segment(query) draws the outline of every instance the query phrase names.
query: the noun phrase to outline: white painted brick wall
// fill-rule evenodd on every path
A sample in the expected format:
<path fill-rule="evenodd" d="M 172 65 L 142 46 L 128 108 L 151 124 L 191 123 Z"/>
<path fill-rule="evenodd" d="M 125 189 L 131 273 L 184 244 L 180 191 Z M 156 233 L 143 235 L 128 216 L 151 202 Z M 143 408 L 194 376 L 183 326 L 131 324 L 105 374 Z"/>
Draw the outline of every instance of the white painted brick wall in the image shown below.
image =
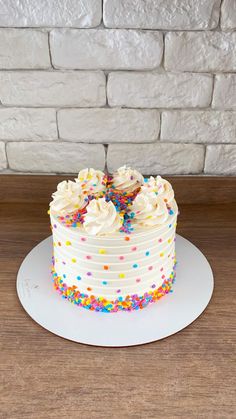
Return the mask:
<path fill-rule="evenodd" d="M 7 165 L 7 162 L 5 150 L 5 143 L 1 141 L 0 144 L 0 170 L 6 169 Z"/>
<path fill-rule="evenodd" d="M 15 108 L 0 108 L 0 140 L 16 140 L 20 141 L 29 140 L 49 140 L 49 141 L 58 139 L 57 131 L 56 118 L 56 110 L 43 108 L 45 109 Z"/>
<path fill-rule="evenodd" d="M 216 109 L 235 109 L 236 111 L 236 74 L 220 74 L 215 77 L 215 83 L 212 107 Z"/>
<path fill-rule="evenodd" d="M 86 167 L 91 166 L 95 168 L 100 168 L 105 166 L 105 156 L 104 147 L 99 144 L 87 144 L 55 143 L 48 143 L 42 142 L 38 143 L 30 142 L 11 142 L 7 144 L 7 151 L 9 164 L 9 168 L 17 171 L 38 172 L 74 173 Z"/>
<path fill-rule="evenodd" d="M 105 77 L 103 73 L 98 71 L 90 72 L 54 72 L 42 71 L 6 72 L 2 71 L 0 74 L 0 99 L 2 104 L 12 106 L 52 106 L 56 107 L 63 106 L 79 106 L 83 107 L 102 106 L 106 105 L 106 94 Z"/>
<path fill-rule="evenodd" d="M 86 166 L 112 170 L 126 163 L 136 167 L 146 174 L 199 174 L 236 175 L 236 0 L 66 0 L 62 1 L 52 0 L 0 0 L 0 173 L 12 172 L 41 173 L 73 173 Z"/>
<path fill-rule="evenodd" d="M 42 69 L 51 67 L 50 59 L 49 55 L 48 34 L 45 32 L 27 29 L 0 29 L 0 69 L 36 69 L 40 68 Z M 1 9 L 0 15 L 1 17 L 2 10 Z"/>
<path fill-rule="evenodd" d="M 163 141 L 178 142 L 205 143 L 236 143 L 236 112 L 230 111 L 166 111 L 162 113 L 162 119 L 161 138 Z"/>
<path fill-rule="evenodd" d="M 234 0 L 223 0 L 221 11 L 221 26 L 222 30 L 229 30 L 236 29 L 236 1 Z"/>
<path fill-rule="evenodd" d="M 116 106 L 136 108 L 164 108 L 206 107 L 210 105 L 212 95 L 213 79 L 211 75 L 196 74 L 190 73 L 163 73 L 119 72 L 109 73 L 107 89 L 108 93 L 108 104 L 111 106 Z"/>
<path fill-rule="evenodd" d="M 170 173 L 175 174 L 194 174 L 199 173 L 203 170 L 204 148 L 202 145 L 190 144 L 186 145 L 180 144 L 171 144 L 158 143 L 154 144 L 142 144 L 138 145 L 128 144 L 113 144 L 109 146 L 108 153 L 108 170 L 113 171 L 117 169 L 120 165 L 126 164 L 135 167 L 143 173 L 148 175 L 149 173 L 156 174 L 161 173 L 166 174 Z"/>
<path fill-rule="evenodd" d="M 212 29 L 217 26 L 219 19 L 219 10 L 220 0 L 146 0 L 104 0 L 104 23 L 106 27 L 113 28 L 140 28 L 147 29 L 182 30 Z"/>
<path fill-rule="evenodd" d="M 232 174 L 236 175 L 236 145 L 221 145 L 213 146 L 209 145 L 208 147 L 207 145 L 206 156 L 205 169 L 205 173 L 212 174 L 222 174 L 227 175 Z"/>
<path fill-rule="evenodd" d="M 81 28 L 98 26 L 101 21 L 102 0 L 42 0 L 1 0 L 0 26 L 7 27 L 56 27 L 77 27 Z"/>
<path fill-rule="evenodd" d="M 205 32 L 175 32 L 167 34 L 165 40 L 165 68 L 170 71 L 185 71 L 208 72 L 218 72 L 236 71 L 236 33 L 213 32 L 207 31 Z"/>
<path fill-rule="evenodd" d="M 161 62 L 163 51 L 163 43 L 161 32 L 149 31 L 104 29 L 78 30 L 71 30 L 53 30 L 50 35 L 50 41 L 53 65 L 57 68 L 78 69 L 113 69 L 132 70 L 153 69 L 158 67 Z"/>
<path fill-rule="evenodd" d="M 117 109 L 69 109 L 58 111 L 58 119 L 59 135 L 61 139 L 74 141 L 94 143 L 98 142 L 102 143 L 123 142 L 132 142 L 143 143 L 156 141 L 158 137 L 160 125 L 160 117 L 158 111 L 154 110 Z"/>

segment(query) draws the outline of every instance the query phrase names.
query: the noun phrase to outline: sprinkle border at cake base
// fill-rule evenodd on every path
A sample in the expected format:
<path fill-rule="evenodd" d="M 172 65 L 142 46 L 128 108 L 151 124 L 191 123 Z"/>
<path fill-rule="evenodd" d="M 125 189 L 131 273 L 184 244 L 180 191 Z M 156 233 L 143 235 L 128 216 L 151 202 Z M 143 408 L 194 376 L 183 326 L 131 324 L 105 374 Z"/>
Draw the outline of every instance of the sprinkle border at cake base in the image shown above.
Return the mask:
<path fill-rule="evenodd" d="M 172 287 L 176 279 L 176 260 L 172 271 L 168 279 L 165 279 L 161 286 L 155 290 L 146 292 L 140 296 L 138 294 L 128 295 L 124 298 L 120 297 L 114 300 L 109 300 L 103 297 L 97 297 L 80 292 L 77 286 L 68 287 L 61 277 L 57 275 L 53 265 L 52 270 L 52 275 L 55 289 L 60 293 L 63 298 L 80 307 L 93 311 L 111 313 L 122 311 L 131 311 L 145 308 L 149 304 L 157 301 L 167 294 L 173 292 Z"/>

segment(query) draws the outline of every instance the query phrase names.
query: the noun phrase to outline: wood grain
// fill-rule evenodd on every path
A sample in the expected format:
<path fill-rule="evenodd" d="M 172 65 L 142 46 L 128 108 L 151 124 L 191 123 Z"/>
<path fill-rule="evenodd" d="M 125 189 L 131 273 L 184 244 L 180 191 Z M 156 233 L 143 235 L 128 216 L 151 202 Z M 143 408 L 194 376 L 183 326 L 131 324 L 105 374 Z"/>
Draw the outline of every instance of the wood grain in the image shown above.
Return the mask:
<path fill-rule="evenodd" d="M 0 401 L 0 417 L 5 419 L 92 418 L 125 418 L 138 419 L 187 418 L 227 419 L 236 417 L 235 394 L 235 316 L 236 289 L 235 285 L 236 257 L 236 203 L 225 203 L 225 192 L 232 180 L 221 180 L 222 200 L 213 205 L 181 204 L 178 228 L 178 233 L 189 239 L 203 251 L 213 267 L 215 282 L 215 290 L 210 304 L 202 315 L 192 324 L 182 331 L 164 340 L 141 346 L 126 348 L 102 348 L 77 344 L 60 338 L 43 329 L 28 316 L 21 306 L 16 295 L 15 284 L 17 271 L 24 257 L 31 248 L 50 234 L 47 212 L 47 205 L 43 203 L 51 186 L 55 180 L 44 176 L 42 180 L 47 185 L 46 192 L 39 190 L 40 200 L 36 203 L 35 179 L 25 179 L 17 191 L 14 202 L 1 202 L 0 207 L 0 317 L 1 321 L 0 338 L 1 350 L 0 354 L 1 374 Z M 193 196 L 193 187 L 189 179 L 183 178 L 179 184 L 180 189 L 185 191 L 183 196 Z M 219 180 L 215 179 L 216 184 L 213 188 L 213 179 L 209 179 L 209 184 L 202 180 L 206 188 L 218 191 Z M 14 177 L 9 176 L 7 182 L 8 188 L 14 188 L 10 181 L 15 182 Z M 4 194 L 7 187 L 3 187 Z"/>
<path fill-rule="evenodd" d="M 173 185 L 178 203 L 188 203 L 197 204 L 201 203 L 216 204 L 219 202 L 229 203 L 236 202 L 236 177 L 221 177 L 179 176 L 173 177 L 165 176 Z M 7 202 L 43 203 L 48 204 L 51 198 L 51 195 L 56 189 L 57 184 L 62 180 L 69 179 L 73 180 L 76 176 L 56 175 L 35 175 L 31 176 L 27 175 L 9 175 L 0 175 L 0 202 Z"/>

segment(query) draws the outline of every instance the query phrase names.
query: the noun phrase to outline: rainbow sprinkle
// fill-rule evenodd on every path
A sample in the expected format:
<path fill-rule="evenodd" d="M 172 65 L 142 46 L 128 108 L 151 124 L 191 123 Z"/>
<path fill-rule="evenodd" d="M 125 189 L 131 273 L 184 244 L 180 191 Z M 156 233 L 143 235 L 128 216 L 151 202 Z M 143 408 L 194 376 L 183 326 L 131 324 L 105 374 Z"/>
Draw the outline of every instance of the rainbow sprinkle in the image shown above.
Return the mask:
<path fill-rule="evenodd" d="M 115 189 L 112 183 L 112 177 L 107 176 L 104 182 L 105 187 L 106 185 L 106 190 L 98 193 L 95 195 L 89 195 L 85 198 L 88 204 L 93 199 L 105 197 L 106 201 L 112 201 L 112 202 L 116 208 L 116 211 L 120 213 L 123 217 L 123 224 L 120 229 L 120 232 L 130 234 L 133 230 L 132 224 L 132 220 L 135 214 L 131 212 L 129 207 L 131 206 L 133 201 L 137 195 L 140 189 L 139 187 L 133 192 L 129 192 L 122 191 Z M 57 216 L 57 218 L 64 226 L 69 227 L 80 227 L 84 222 L 84 216 L 86 213 L 86 206 L 84 208 L 73 213 L 65 216 Z"/>
<path fill-rule="evenodd" d="M 55 289 L 62 295 L 62 297 L 75 304 L 86 309 L 99 312 L 112 313 L 120 311 L 131 311 L 145 308 L 149 304 L 157 301 L 165 295 L 172 292 L 172 286 L 175 281 L 176 275 L 176 261 L 169 279 L 165 279 L 161 286 L 157 289 L 147 292 L 140 296 L 137 294 L 129 295 L 124 298 L 119 297 L 115 300 L 108 300 L 103 297 L 97 297 L 80 292 L 76 286 L 68 287 L 61 277 L 57 275 L 53 265 L 52 272 L 53 280 Z"/>

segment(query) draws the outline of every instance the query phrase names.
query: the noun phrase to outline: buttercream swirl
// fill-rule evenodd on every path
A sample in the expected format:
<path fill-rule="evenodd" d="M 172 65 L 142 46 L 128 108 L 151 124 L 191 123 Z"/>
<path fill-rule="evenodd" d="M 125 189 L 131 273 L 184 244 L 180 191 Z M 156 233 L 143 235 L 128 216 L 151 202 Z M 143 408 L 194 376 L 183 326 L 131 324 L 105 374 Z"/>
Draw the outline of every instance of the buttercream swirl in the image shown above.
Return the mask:
<path fill-rule="evenodd" d="M 155 194 L 155 192 L 151 192 L 143 191 L 138 194 L 133 202 L 131 207 L 131 211 L 134 215 L 133 222 L 142 226 L 150 226 L 161 225 L 167 220 L 168 216 L 168 210 L 166 204 L 162 198 Z"/>
<path fill-rule="evenodd" d="M 91 200 L 86 209 L 87 213 L 85 214 L 83 226 L 88 233 L 92 235 L 98 235 L 102 234 L 111 233 L 119 230 L 122 225 L 123 217 L 116 210 L 114 204 L 110 201 L 106 202 L 105 198 L 95 199 Z"/>
<path fill-rule="evenodd" d="M 87 168 L 80 171 L 77 178 L 76 177 L 75 182 L 79 184 L 81 186 L 82 190 L 88 193 L 96 193 L 101 192 L 106 190 L 106 187 L 104 183 L 104 178 L 105 174 L 102 171 L 93 169 L 94 168 Z"/>
<path fill-rule="evenodd" d="M 169 204 L 173 201 L 174 197 L 174 192 L 170 183 L 165 179 L 160 176 L 156 176 L 156 178 L 155 179 L 152 175 L 145 184 L 141 187 L 141 191 L 144 192 L 153 192 L 165 200 L 165 202 Z"/>
<path fill-rule="evenodd" d="M 57 186 L 57 191 L 52 194 L 53 199 L 50 203 L 50 207 L 52 211 L 56 214 L 61 215 L 65 215 L 70 214 L 74 212 L 79 209 L 82 209 L 86 204 L 86 202 L 83 195 L 82 190 L 79 184 L 69 180 L 70 181 L 64 181 L 60 182 Z"/>
<path fill-rule="evenodd" d="M 113 174 L 113 178 L 112 182 L 114 187 L 118 190 L 119 190 L 127 192 L 132 192 L 143 184 L 143 176 L 138 171 L 131 168 L 130 167 L 122 166 Z"/>

